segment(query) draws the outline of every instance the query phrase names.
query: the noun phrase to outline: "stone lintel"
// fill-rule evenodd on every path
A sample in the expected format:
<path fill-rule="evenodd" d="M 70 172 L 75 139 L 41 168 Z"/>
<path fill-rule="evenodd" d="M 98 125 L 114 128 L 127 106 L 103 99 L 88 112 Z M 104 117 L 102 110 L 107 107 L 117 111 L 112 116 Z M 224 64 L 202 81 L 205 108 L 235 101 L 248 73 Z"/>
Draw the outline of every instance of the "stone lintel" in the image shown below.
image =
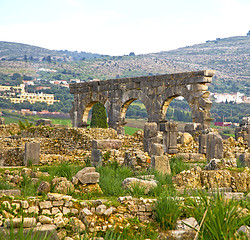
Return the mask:
<path fill-rule="evenodd" d="M 202 70 L 204 71 L 187 72 L 170 74 L 166 74 L 154 76 L 143 76 L 139 77 L 129 78 L 130 81 L 135 83 L 139 83 L 145 81 L 154 82 L 158 81 L 171 80 L 177 81 L 176 84 L 180 82 L 176 80 L 182 80 L 184 84 L 193 83 L 209 83 L 211 82 L 211 78 L 214 74 L 214 70 Z M 93 91 L 94 86 L 97 90 L 96 86 L 109 84 L 107 85 L 109 85 L 116 89 L 120 87 L 119 86 L 115 87 L 114 85 L 124 83 L 124 79 L 129 79 L 127 78 L 121 79 L 115 79 L 103 80 L 99 82 L 89 82 L 73 83 L 69 84 L 71 94 L 88 92 Z"/>

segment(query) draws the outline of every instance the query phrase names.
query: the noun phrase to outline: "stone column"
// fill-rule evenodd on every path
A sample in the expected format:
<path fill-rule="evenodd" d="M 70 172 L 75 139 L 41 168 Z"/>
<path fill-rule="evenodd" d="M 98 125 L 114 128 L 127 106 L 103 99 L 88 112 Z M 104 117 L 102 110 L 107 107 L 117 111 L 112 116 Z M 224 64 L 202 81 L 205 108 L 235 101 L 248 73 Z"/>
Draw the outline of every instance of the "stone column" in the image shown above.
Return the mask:
<path fill-rule="evenodd" d="M 5 119 L 4 118 L 0 118 L 0 125 L 4 125 L 5 121 Z"/>
<path fill-rule="evenodd" d="M 40 143 L 32 142 L 27 142 L 25 145 L 25 150 L 24 161 L 24 165 L 27 166 L 30 164 L 34 165 L 38 165 L 40 162 Z"/>
<path fill-rule="evenodd" d="M 118 105 L 117 104 L 118 99 L 114 98 L 111 98 L 109 101 L 109 105 L 107 106 L 105 106 L 107 110 L 108 114 L 108 124 L 109 128 L 113 128 L 114 129 L 120 134 L 124 134 L 124 124 L 119 121 L 120 109 Z"/>
<path fill-rule="evenodd" d="M 207 138 L 206 134 L 203 134 L 199 135 L 199 153 L 204 154 L 206 154 L 206 144 L 207 144 L 206 142 Z"/>
<path fill-rule="evenodd" d="M 164 152 L 166 152 L 172 154 L 176 153 L 178 152 L 177 143 L 177 132 L 178 132 L 177 128 L 178 124 L 175 122 L 168 122 L 166 123 L 165 124 L 165 129 L 163 129 L 163 126 L 161 126 L 161 129 L 164 130 L 163 133 L 163 138 Z"/>
<path fill-rule="evenodd" d="M 153 122 L 146 122 L 144 126 L 144 136 L 143 141 L 144 151 L 147 152 L 151 157 L 153 149 L 153 144 L 157 142 L 158 128 L 157 123 Z"/>
<path fill-rule="evenodd" d="M 171 170 L 169 161 L 168 156 L 164 155 L 159 156 L 153 155 L 151 158 L 151 167 L 160 172 L 163 174 L 171 174 Z"/>
<path fill-rule="evenodd" d="M 248 138 L 248 149 L 250 149 L 250 126 L 249 124 L 247 128 Z"/>
<path fill-rule="evenodd" d="M 219 159 L 223 158 L 223 141 L 221 136 L 217 133 L 208 133 L 206 139 L 206 154 L 207 162 L 214 158 Z"/>

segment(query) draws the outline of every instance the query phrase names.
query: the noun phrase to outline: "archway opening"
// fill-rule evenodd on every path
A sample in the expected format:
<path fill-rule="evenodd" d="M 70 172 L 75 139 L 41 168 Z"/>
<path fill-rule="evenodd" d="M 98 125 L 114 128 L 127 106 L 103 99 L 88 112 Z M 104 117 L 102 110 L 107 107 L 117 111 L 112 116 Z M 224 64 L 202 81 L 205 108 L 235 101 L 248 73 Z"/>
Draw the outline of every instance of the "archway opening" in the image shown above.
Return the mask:
<path fill-rule="evenodd" d="M 188 103 L 185 99 L 185 98 L 180 96 L 178 97 L 174 97 L 170 98 L 166 101 L 164 105 L 166 113 L 165 118 L 166 120 L 171 121 L 171 120 L 174 121 L 178 122 L 178 130 L 183 132 L 184 130 L 185 124 L 189 122 L 192 122 L 192 114 L 191 109 Z"/>
<path fill-rule="evenodd" d="M 105 106 L 101 103 L 96 101 L 88 104 L 85 108 L 85 110 L 83 114 L 83 124 L 90 127 L 95 128 L 108 128 L 108 120 L 107 116 L 108 116 Z"/>
<path fill-rule="evenodd" d="M 122 106 L 121 111 L 121 121 L 125 123 L 123 124 L 126 124 L 124 131 L 125 129 L 125 134 L 132 134 L 137 131 L 140 130 L 142 130 L 144 127 L 145 122 L 147 122 L 148 118 L 148 114 L 145 106 L 142 101 L 138 100 L 140 99 L 133 98 L 129 100 Z"/>

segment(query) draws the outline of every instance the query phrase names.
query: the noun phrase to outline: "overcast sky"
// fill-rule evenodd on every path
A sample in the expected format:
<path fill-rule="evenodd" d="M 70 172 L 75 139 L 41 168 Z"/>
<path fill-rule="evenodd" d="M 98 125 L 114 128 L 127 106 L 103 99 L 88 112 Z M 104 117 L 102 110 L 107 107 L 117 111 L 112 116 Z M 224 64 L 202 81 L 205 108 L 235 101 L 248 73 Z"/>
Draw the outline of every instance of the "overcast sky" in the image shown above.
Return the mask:
<path fill-rule="evenodd" d="M 102 54 L 115 55 L 122 55 L 134 52 L 137 54 L 164 51 L 195 44 L 200 43 L 217 38 L 221 38 L 246 35 L 250 28 L 250 0 L 148 0 L 0 0 L 0 41 L 8 41 L 29 44 L 50 49 L 78 51 L 83 51 Z"/>

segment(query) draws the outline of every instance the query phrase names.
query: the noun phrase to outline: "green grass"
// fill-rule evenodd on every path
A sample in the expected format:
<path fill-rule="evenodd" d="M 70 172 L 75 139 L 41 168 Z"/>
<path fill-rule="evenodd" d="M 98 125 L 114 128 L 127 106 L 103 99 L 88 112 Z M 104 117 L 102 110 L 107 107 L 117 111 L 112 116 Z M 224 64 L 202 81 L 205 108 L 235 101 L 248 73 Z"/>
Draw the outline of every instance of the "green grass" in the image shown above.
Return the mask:
<path fill-rule="evenodd" d="M 52 124 L 66 125 L 67 126 L 72 127 L 71 120 L 69 119 L 54 119 L 50 118 L 52 122 Z"/>
<path fill-rule="evenodd" d="M 222 133 L 223 135 L 231 137 L 235 137 L 235 134 L 226 133 Z"/>
<path fill-rule="evenodd" d="M 191 167 L 189 165 L 183 162 L 183 158 L 181 157 L 174 157 L 170 159 L 170 166 L 172 175 L 174 175 L 178 174 L 183 171 L 186 170 L 187 170 Z"/>
<path fill-rule="evenodd" d="M 160 225 L 162 229 L 167 230 L 175 229 L 175 226 L 177 221 L 180 217 L 182 212 L 181 204 L 177 197 L 175 192 L 173 190 L 169 189 L 165 191 L 164 191 L 160 197 L 158 199 L 156 203 L 156 220 Z"/>
<path fill-rule="evenodd" d="M 115 196 L 117 197 L 125 195 L 125 191 L 122 187 L 122 183 L 125 178 L 131 177 L 134 175 L 133 174 L 130 168 L 117 166 L 110 164 L 106 166 L 101 166 L 97 168 L 97 170 L 100 174 L 100 180 L 99 184 L 105 196 Z"/>
<path fill-rule="evenodd" d="M 141 129 L 132 127 L 126 126 L 124 127 L 125 133 L 125 134 L 130 135 L 132 135 L 136 132 L 140 130 L 143 130 Z"/>
<path fill-rule="evenodd" d="M 5 124 L 16 123 L 18 123 L 18 119 L 13 117 L 3 117 L 5 120 Z"/>
<path fill-rule="evenodd" d="M 56 124 L 63 125 L 71 127 L 72 126 L 71 121 L 70 119 L 54 119 L 50 118 L 52 122 L 52 124 Z M 19 119 L 14 117 L 3 117 L 5 120 L 5 124 L 16 123 L 20 122 L 19 121 Z M 36 120 L 35 118 L 35 121 L 39 119 L 41 118 L 37 118 Z M 33 117 L 32 120 L 34 121 Z"/>
<path fill-rule="evenodd" d="M 12 240 L 17 240 L 15 239 L 22 240 L 49 240 L 53 238 L 54 238 L 55 235 L 53 231 L 51 234 L 50 234 L 43 232 L 37 231 L 36 232 L 34 227 L 33 227 L 29 229 L 23 227 L 23 222 L 21 223 L 20 228 L 16 228 L 13 226 L 13 222 L 11 220 L 10 224 L 10 228 L 4 227 L 4 228 L 0 230 L 1 239 Z"/>
<path fill-rule="evenodd" d="M 21 193 L 23 197 L 36 196 L 37 194 L 37 189 L 41 182 L 42 181 L 35 182 L 37 183 L 32 183 L 31 177 L 30 179 L 27 175 L 23 175 L 23 180 L 20 185 Z"/>
<path fill-rule="evenodd" d="M 44 166 L 40 168 L 40 171 L 43 172 L 48 172 L 51 176 L 64 177 L 65 177 L 70 181 L 74 175 L 84 167 L 82 166 L 73 164 L 66 162 L 64 162 L 58 165 L 52 166 Z"/>
<path fill-rule="evenodd" d="M 0 190 L 4 190 L 13 189 L 14 187 L 7 182 L 1 181 L 0 182 Z"/>
<path fill-rule="evenodd" d="M 200 238 L 198 239 L 213 239 L 217 240 L 238 239 L 248 239 L 246 238 L 236 238 L 235 234 L 238 228 L 243 225 L 248 225 L 249 223 L 250 215 L 242 217 L 241 212 L 239 206 L 239 202 L 232 200 L 227 200 L 219 193 L 214 194 L 210 196 L 205 192 L 199 191 L 198 193 L 199 201 L 193 198 L 186 202 L 186 208 L 189 213 L 201 224 L 202 219 L 204 216 L 204 222 L 201 227 L 201 230 L 199 234 Z"/>

